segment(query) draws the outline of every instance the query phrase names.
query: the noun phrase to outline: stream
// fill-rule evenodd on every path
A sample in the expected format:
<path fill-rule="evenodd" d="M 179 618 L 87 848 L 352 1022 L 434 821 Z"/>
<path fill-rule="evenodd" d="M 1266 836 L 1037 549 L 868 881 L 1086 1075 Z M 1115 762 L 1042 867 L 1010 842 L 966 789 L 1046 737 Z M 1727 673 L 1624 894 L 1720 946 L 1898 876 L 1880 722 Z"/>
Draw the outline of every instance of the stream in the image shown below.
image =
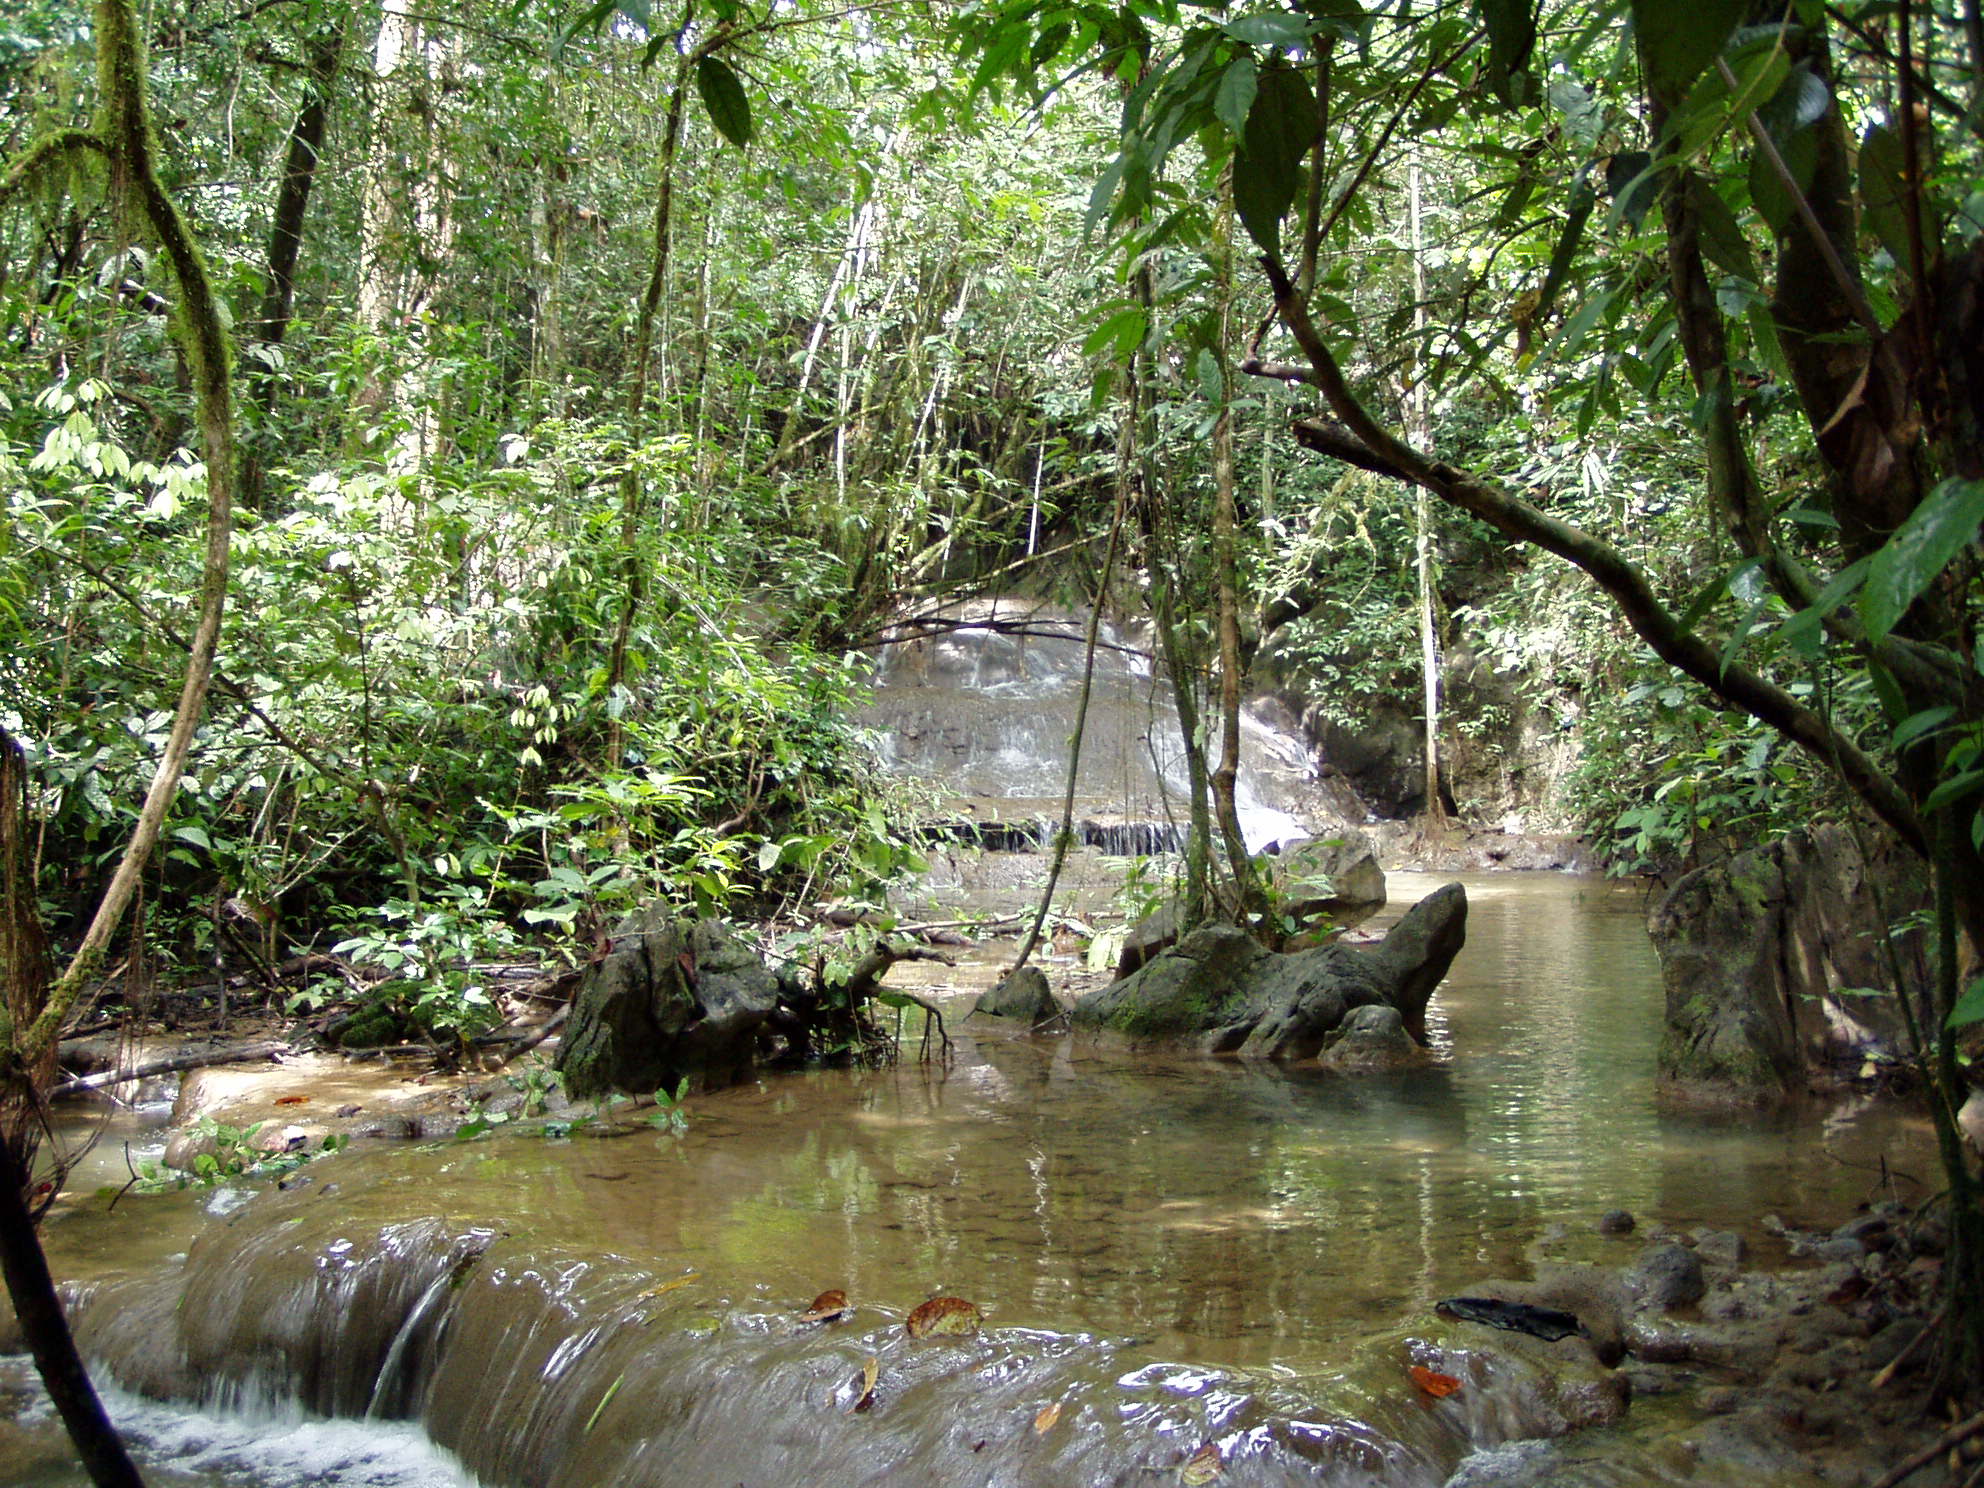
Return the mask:
<path fill-rule="evenodd" d="M 1362 1080 L 1124 1051 L 966 1023 L 969 998 L 1010 946 L 985 948 L 956 972 L 906 966 L 947 1008 L 958 1047 L 949 1063 L 783 1075 L 692 1099 L 680 1132 L 621 1115 L 558 1137 L 500 1130 L 473 1142 L 377 1146 L 313 1164 L 293 1190 L 66 1200 L 44 1231 L 56 1273 L 81 1284 L 79 1335 L 119 1381 L 112 1404 L 158 1484 L 280 1484 L 1096 1484 L 1176 1482 L 1194 1452 L 1216 1443 L 1225 1483 L 1442 1484 L 1469 1451 L 1539 1430 L 1538 1385 L 1495 1335 L 1434 1316 L 1433 1302 L 1551 1257 L 1623 1261 L 1640 1242 L 1598 1236 L 1597 1215 L 1620 1206 L 1648 1227 L 1736 1229 L 1760 1265 L 1785 1259 L 1763 1216 L 1822 1224 L 1935 1170 L 1928 1136 L 1904 1112 L 1855 1103 L 1716 1115 L 1663 1109 L 1653 1085 L 1662 1000 L 1637 891 L 1591 878 L 1469 875 L 1469 943 L 1430 1007 L 1434 1068 Z M 22 1360 L 0 1360 L 0 1484 L 77 1482 Z M 1678 1481 L 1632 1434 L 1676 1407 L 1666 1399 L 1616 1425 L 1607 1485 Z M 910 1340 L 903 1315 L 938 1293 L 970 1298 L 987 1316 L 973 1338 Z M 1418 1363 L 1465 1382 L 1449 1399 L 1424 1398 L 1406 1379 Z M 811 1298 L 843 1289 L 854 1311 L 835 1323 L 800 1323 Z M 1392 913 L 1442 880 L 1394 873 Z M 870 1358 L 878 1379 L 869 1408 L 858 1410 Z M 199 1410 L 149 1404 L 144 1395 L 201 1401 Z"/>

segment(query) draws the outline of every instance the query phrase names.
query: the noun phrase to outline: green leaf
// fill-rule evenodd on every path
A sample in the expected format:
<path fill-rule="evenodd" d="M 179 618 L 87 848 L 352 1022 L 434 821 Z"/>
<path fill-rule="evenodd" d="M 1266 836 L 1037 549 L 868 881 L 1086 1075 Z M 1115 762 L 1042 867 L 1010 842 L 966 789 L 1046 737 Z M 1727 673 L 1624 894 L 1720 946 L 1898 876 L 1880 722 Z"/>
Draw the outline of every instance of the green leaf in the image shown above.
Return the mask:
<path fill-rule="evenodd" d="M 1241 145 L 1232 165 L 1235 209 L 1254 241 L 1270 254 L 1279 256 L 1281 220 L 1296 196 L 1303 157 L 1315 137 L 1317 126 L 1315 98 L 1305 77 L 1291 68 L 1276 64 L 1258 75 L 1256 96 L 1248 114 Z"/>
<path fill-rule="evenodd" d="M 213 851 L 213 845 L 207 833 L 200 827 L 188 825 L 175 828 L 172 835 L 178 840 L 190 843 L 208 851 Z"/>
<path fill-rule="evenodd" d="M 1250 46 L 1277 47 L 1301 46 L 1319 28 L 1316 22 L 1298 14 L 1286 11 L 1269 11 L 1242 16 L 1226 23 L 1222 29 L 1234 40 Z"/>
<path fill-rule="evenodd" d="M 1760 150 L 1753 155 L 1750 168 L 1751 202 L 1777 235 L 1782 236 L 1790 229 L 1797 205 L 1773 166 Z M 1815 132 L 1802 130 L 1777 142 L 1781 157 L 1801 193 L 1809 192 L 1817 165 L 1818 147 Z"/>
<path fill-rule="evenodd" d="M 1859 602 L 1861 616 L 1873 641 L 1884 638 L 1931 582 L 1977 538 L 1980 522 L 1984 522 L 1984 480 L 1950 477 L 1934 489 L 1873 556 L 1865 590 Z"/>
<path fill-rule="evenodd" d="M 740 148 L 748 147 L 753 130 L 749 100 L 737 75 L 722 59 L 713 55 L 704 55 L 697 60 L 697 88 L 712 123 L 725 138 Z"/>
<path fill-rule="evenodd" d="M 1984 771 L 1969 770 L 1940 782 L 1924 801 L 1923 808 L 1925 813 L 1934 812 L 1977 793 L 1984 784 Z"/>
<path fill-rule="evenodd" d="M 1956 715 L 1956 708 L 1943 706 L 1924 710 L 1907 719 L 1895 729 L 1892 742 L 1893 747 L 1898 751 L 1939 728 Z"/>
<path fill-rule="evenodd" d="M 1947 1019 L 1946 1026 L 1953 1030 L 1984 1020 L 1984 975 L 1974 979 L 1958 1000 Z"/>
<path fill-rule="evenodd" d="M 1911 263 L 1909 226 L 1910 194 L 1906 186 L 1903 143 L 1898 133 L 1884 124 L 1869 128 L 1862 141 L 1858 163 L 1863 220 L 1898 266 Z M 1938 237 L 1926 212 L 1917 219 L 1921 242 L 1932 252 Z"/>
<path fill-rule="evenodd" d="M 1697 221 L 1701 251 L 1709 262 L 1754 284 L 1761 282 L 1756 264 L 1733 214 L 1722 198 L 1703 177 L 1694 174 L 1689 181 L 1689 199 Z"/>
<path fill-rule="evenodd" d="M 1491 89 L 1504 104 L 1515 107 L 1531 101 L 1535 92 L 1535 80 L 1526 69 L 1536 40 L 1536 5 L 1533 0 L 1480 0 L 1479 11 L 1489 33 L 1489 60 L 1488 77 Z"/>
<path fill-rule="evenodd" d="M 1671 105 L 1683 98 L 1750 9 L 1745 0 L 1693 0 L 1690 4 L 1671 0 L 1632 0 L 1631 13 L 1648 91 Z"/>
<path fill-rule="evenodd" d="M 1243 137 L 1247 118 L 1257 93 L 1257 72 L 1254 56 L 1244 53 L 1233 61 L 1222 76 L 1214 98 L 1213 108 L 1216 117 L 1226 124 L 1236 138 Z"/>
<path fill-rule="evenodd" d="M 1083 342 L 1083 354 L 1091 358 L 1109 350 L 1117 359 L 1128 358 L 1143 341 L 1148 327 L 1147 314 L 1141 306 L 1130 306 L 1117 311 L 1102 322 Z"/>
<path fill-rule="evenodd" d="M 1821 628 L 1824 620 L 1853 594 L 1865 580 L 1870 560 L 1863 558 L 1843 570 L 1828 583 L 1812 604 L 1790 616 L 1778 628 L 1778 638 L 1809 659 L 1816 659 L 1822 648 Z"/>

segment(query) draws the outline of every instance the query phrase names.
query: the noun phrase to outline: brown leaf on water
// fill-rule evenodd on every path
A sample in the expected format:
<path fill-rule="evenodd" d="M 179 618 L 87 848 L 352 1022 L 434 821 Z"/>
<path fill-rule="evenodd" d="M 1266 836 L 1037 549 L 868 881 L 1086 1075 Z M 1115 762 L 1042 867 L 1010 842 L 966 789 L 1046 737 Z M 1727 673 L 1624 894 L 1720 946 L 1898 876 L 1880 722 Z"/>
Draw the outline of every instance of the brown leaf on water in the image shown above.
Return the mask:
<path fill-rule="evenodd" d="M 307 1103 L 311 1097 L 305 1094 L 296 1094 L 277 1097 L 274 1104 L 278 1106 L 289 1106 Z"/>
<path fill-rule="evenodd" d="M 874 1393 L 879 1376 L 879 1356 L 872 1355 L 867 1358 L 860 1380 L 861 1392 L 847 1413 L 860 1413 L 869 1410 L 873 1403 Z"/>
<path fill-rule="evenodd" d="M 845 1292 L 837 1289 L 821 1292 L 800 1316 L 799 1321 L 810 1323 L 837 1320 L 849 1310 L 849 1303 Z"/>
<path fill-rule="evenodd" d="M 951 1296 L 940 1296 L 928 1300 L 911 1311 L 906 1320 L 906 1327 L 910 1337 L 918 1339 L 935 1336 L 967 1336 L 977 1331 L 983 1319 L 983 1313 L 976 1305 L 964 1299 Z"/>
<path fill-rule="evenodd" d="M 1434 1398 L 1442 1398 L 1454 1394 L 1462 1388 L 1462 1382 L 1454 1377 L 1422 1366 L 1414 1365 L 1409 1368 L 1409 1375 L 1418 1388 Z"/>
<path fill-rule="evenodd" d="M 700 1278 L 698 1273 L 693 1271 L 646 1289 L 637 1294 L 636 1300 L 649 1300 L 663 1295 L 688 1285 Z"/>
<path fill-rule="evenodd" d="M 1191 1488 L 1202 1488 L 1220 1476 L 1225 1463 L 1216 1442 L 1206 1442 L 1188 1458 L 1180 1470 L 1181 1482 Z"/>
<path fill-rule="evenodd" d="M 1056 1402 L 1043 1408 L 1035 1417 L 1033 1427 L 1036 1434 L 1044 1434 L 1053 1428 L 1058 1421 L 1062 1412 L 1062 1403 Z"/>

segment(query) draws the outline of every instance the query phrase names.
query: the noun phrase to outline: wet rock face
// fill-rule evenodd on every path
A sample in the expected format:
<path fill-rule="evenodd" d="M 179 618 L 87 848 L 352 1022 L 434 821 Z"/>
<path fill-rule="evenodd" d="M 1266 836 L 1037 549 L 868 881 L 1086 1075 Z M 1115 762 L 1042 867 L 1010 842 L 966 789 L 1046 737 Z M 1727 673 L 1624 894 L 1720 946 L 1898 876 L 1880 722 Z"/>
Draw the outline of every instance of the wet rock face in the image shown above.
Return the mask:
<path fill-rule="evenodd" d="M 1038 967 L 1026 966 L 1010 974 L 978 998 L 973 1008 L 974 1015 L 998 1017 L 1022 1021 L 1030 1025 L 1040 1023 L 1056 1016 L 1061 1011 L 1053 996 L 1044 973 Z"/>
<path fill-rule="evenodd" d="M 556 1063 L 569 1094 L 580 1100 L 615 1091 L 635 1094 L 674 1089 L 684 1077 L 703 1087 L 731 1083 L 748 1073 L 779 1004 L 781 988 L 774 974 L 719 921 L 670 919 L 665 911 L 649 910 L 624 924 L 607 956 L 589 969 L 575 997 L 570 1029 Z"/>
<path fill-rule="evenodd" d="M 1070 1015 L 1077 1030 L 1107 1030 L 1136 1039 L 1194 1044 L 1206 1052 L 1285 1061 L 1314 1058 L 1356 1008 L 1390 1008 L 1407 1043 L 1424 1040 L 1424 1008 L 1465 940 L 1466 894 L 1459 884 L 1449 884 L 1413 907 L 1379 946 L 1367 949 L 1334 944 L 1289 954 L 1269 953 L 1242 930 L 1226 925 L 1203 926 L 1132 974 L 1083 998 Z M 1380 1019 L 1358 1030 L 1360 1039 L 1391 1043 Z"/>
<path fill-rule="evenodd" d="M 1920 865 L 1894 844 L 1880 841 L 1865 856 L 1847 828 L 1826 824 L 1682 877 L 1650 917 L 1649 930 L 1661 960 L 1668 1025 L 1658 1058 L 1662 1079 L 1682 1087 L 1767 1100 L 1792 1092 L 1829 1073 L 1853 1073 L 1868 1056 L 1901 1057 L 1906 1041 L 1896 999 L 1863 989 L 1890 989 L 1886 919 L 1925 902 Z M 1910 937 L 1895 946 L 1910 977 L 1926 975 L 1919 939 Z"/>
<path fill-rule="evenodd" d="M 1386 900 L 1386 880 L 1372 844 L 1363 834 L 1346 830 L 1296 844 L 1272 860 L 1275 885 L 1282 895 L 1281 910 L 1305 928 L 1324 922 L 1347 928 L 1360 923 L 1384 907 Z"/>

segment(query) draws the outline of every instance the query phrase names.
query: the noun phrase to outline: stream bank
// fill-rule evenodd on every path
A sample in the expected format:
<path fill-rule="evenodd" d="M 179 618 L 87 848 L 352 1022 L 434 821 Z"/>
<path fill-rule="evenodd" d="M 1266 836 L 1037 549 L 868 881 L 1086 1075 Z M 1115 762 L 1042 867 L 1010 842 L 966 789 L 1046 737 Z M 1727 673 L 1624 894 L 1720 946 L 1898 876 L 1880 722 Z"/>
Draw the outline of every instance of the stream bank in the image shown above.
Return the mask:
<path fill-rule="evenodd" d="M 64 1200 L 46 1233 L 59 1273 L 100 1291 L 98 1331 L 121 1316 L 143 1341 L 168 1303 L 112 1299 L 185 1295 L 188 1245 L 213 1286 L 251 1290 L 268 1328 L 306 1329 L 338 1275 L 394 1270 L 370 1254 L 439 1257 L 469 1229 L 503 1233 L 477 1265 L 547 1294 L 530 1317 L 567 1319 L 570 1359 L 524 1371 L 544 1393 L 574 1370 L 606 1391 L 604 1340 L 665 1327 L 690 1386 L 657 1383 L 656 1409 L 736 1451 L 695 1481 L 781 1482 L 735 1422 L 791 1417 L 781 1450 L 859 1448 L 871 1411 L 847 1418 L 835 1401 L 871 1353 L 901 1377 L 881 1456 L 825 1459 L 834 1481 L 954 1446 L 948 1421 L 970 1419 L 1005 1453 L 978 1481 L 1109 1482 L 1103 1468 L 1174 1473 L 1205 1440 L 1232 1440 L 1237 1460 L 1220 1481 L 1273 1482 L 1299 1458 L 1316 1481 L 1296 1422 L 1392 1462 L 1417 1486 L 1490 1469 L 1467 1453 L 1540 1428 L 1492 1382 L 1415 1349 L 1505 1354 L 1503 1336 L 1438 1317 L 1435 1304 L 1501 1277 L 1530 1285 L 1550 1266 L 1626 1267 L 1666 1230 L 1705 1265 L 1708 1290 L 1676 1319 L 1770 1338 L 1767 1349 L 1700 1362 L 1629 1361 L 1639 1399 L 1618 1423 L 1567 1439 L 1551 1465 L 1512 1482 L 1845 1484 L 1865 1456 L 1786 1409 L 1767 1472 L 1715 1444 L 1752 1402 L 1778 1399 L 1780 1366 L 1823 1372 L 1828 1396 L 1867 1377 L 1900 1272 L 1841 1307 L 1837 1261 L 1797 1251 L 1875 1204 L 1920 1201 L 1933 1165 L 1925 1131 L 1903 1111 L 1853 1099 L 1737 1114 L 1666 1109 L 1653 1085 L 1662 998 L 1635 892 L 1597 879 L 1469 875 L 1470 943 L 1428 1009 L 1431 1067 L 1394 1077 L 1349 1080 L 1185 1057 L 1123 1057 L 967 1021 L 963 1010 L 1010 956 L 1011 942 L 989 944 L 956 968 L 905 962 L 890 975 L 948 1008 L 962 1044 L 953 1063 L 777 1075 L 690 1100 L 679 1127 L 630 1107 L 599 1128 L 377 1146 L 314 1165 L 234 1213 L 247 1187 Z M 902 1315 L 933 1294 L 961 1295 L 989 1310 L 986 1334 L 963 1353 L 898 1356 Z M 338 1403 L 377 1389 L 380 1361 L 275 1335 L 235 1359 L 252 1374 L 316 1357 L 342 1378 Z M 855 1299 L 847 1328 L 799 1333 L 793 1316 L 830 1287 Z M 308 1280 L 287 1304 L 226 1236 L 252 1232 L 276 1275 Z M 1065 1385 L 1064 1430 L 1094 1432 L 1080 1449 L 1028 1434 Z M 1423 1398 L 1404 1371 L 1414 1362 L 1472 1382 L 1449 1400 Z M 1046 953 L 1056 994 L 1089 973 L 1074 945 Z M 416 1266 L 393 1284 L 402 1322 L 434 1282 Z M 1394 874 L 1392 915 L 1435 881 Z M 1879 1447 L 1925 1440 L 1927 1424 L 1900 1419 Z M 1632 1236 L 1599 1233 L 1611 1208 L 1639 1217 Z M 1866 1415 L 1920 1408 L 1884 1391 Z M 1751 1316 L 1716 1320 L 1718 1297 L 1739 1299 Z M 653 1316 L 635 1329 L 614 1308 L 639 1305 Z M 335 1229 L 302 1244 L 302 1216 Z"/>

